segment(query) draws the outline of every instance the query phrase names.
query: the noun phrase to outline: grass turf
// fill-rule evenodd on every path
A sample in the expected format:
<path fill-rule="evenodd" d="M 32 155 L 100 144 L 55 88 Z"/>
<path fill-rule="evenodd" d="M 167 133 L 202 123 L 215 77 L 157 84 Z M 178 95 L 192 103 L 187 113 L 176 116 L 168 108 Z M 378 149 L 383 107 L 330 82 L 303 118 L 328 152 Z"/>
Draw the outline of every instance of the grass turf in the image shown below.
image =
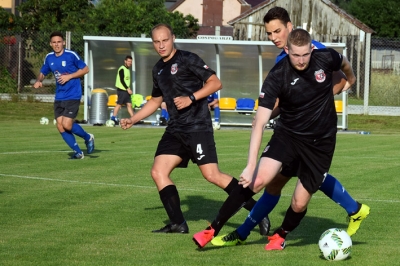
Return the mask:
<path fill-rule="evenodd" d="M 0 145 L 0 265 L 240 265 L 322 265 L 328 262 L 319 255 L 318 238 L 325 229 L 334 227 L 347 228 L 346 212 L 319 191 L 314 195 L 302 224 L 288 236 L 287 247 L 284 251 L 268 252 L 264 250 L 266 239 L 258 235 L 258 227 L 249 237 L 246 245 L 228 248 L 216 248 L 210 244 L 198 251 L 191 239 L 193 233 L 205 228 L 215 215 L 227 195 L 215 186 L 206 182 L 195 165 L 191 165 L 186 169 L 176 169 L 171 175 L 179 190 L 184 214 L 190 228 L 190 234 L 184 235 L 151 234 L 151 230 L 162 227 L 167 217 L 149 173 L 157 143 L 163 132 L 162 128 L 138 127 L 125 131 L 115 128 L 83 126 L 85 130 L 96 135 L 96 151 L 82 160 L 66 160 L 71 153 L 53 125 L 39 125 L 40 115 L 31 119 L 36 111 L 32 109 L 26 113 L 14 111 L 12 115 L 0 114 L 0 131 L 2 135 Z M 354 198 L 371 206 L 371 213 L 353 239 L 353 251 L 351 257 L 345 262 L 354 265 L 388 265 L 400 259 L 397 247 L 399 239 L 398 211 L 400 206 L 400 198 L 398 194 L 400 165 L 397 144 L 400 140 L 395 130 L 387 134 L 375 127 L 371 135 L 339 134 L 335 155 L 330 173 L 338 178 Z M 238 177 L 246 163 L 250 131 L 246 129 L 222 129 L 215 134 L 221 170 Z M 290 200 L 296 180 L 292 179 L 284 189 L 280 202 L 270 215 L 273 229 L 280 225 Z M 221 234 L 230 232 L 243 222 L 248 212 L 242 209 L 224 227 Z M 264 145 L 272 132 L 266 131 L 264 138 Z M 78 139 L 79 146 L 85 150 L 83 139 Z M 369 130 L 366 125 L 362 129 Z"/>

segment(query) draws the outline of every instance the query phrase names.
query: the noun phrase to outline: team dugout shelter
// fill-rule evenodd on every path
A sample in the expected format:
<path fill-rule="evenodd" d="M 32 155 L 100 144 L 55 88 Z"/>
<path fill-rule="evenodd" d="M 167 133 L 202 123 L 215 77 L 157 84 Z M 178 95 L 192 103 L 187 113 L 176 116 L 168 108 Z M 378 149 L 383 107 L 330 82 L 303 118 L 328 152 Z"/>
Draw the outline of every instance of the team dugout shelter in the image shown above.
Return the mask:
<path fill-rule="evenodd" d="M 228 36 L 202 36 L 196 39 L 175 39 L 175 45 L 177 49 L 190 51 L 199 55 L 209 67 L 213 69 L 222 82 L 224 88 L 219 91 L 220 106 L 221 112 L 220 122 L 222 126 L 251 126 L 252 118 L 258 107 L 258 97 L 264 80 L 270 70 L 274 66 L 276 56 L 282 51 L 275 47 L 273 43 L 268 41 L 243 41 L 233 40 Z M 84 77 L 84 119 L 90 122 L 88 118 L 90 103 L 91 90 L 100 88 L 105 89 L 109 96 L 116 94 L 115 81 L 118 68 L 123 64 L 126 55 L 131 55 L 133 59 L 131 71 L 131 87 L 134 94 L 142 95 L 144 101 L 150 97 L 152 90 L 152 68 L 160 58 L 154 49 L 151 38 L 84 36 L 84 59 L 91 71 Z M 338 116 L 338 129 L 347 130 L 347 92 L 335 96 L 335 104 Z M 327 47 L 333 48 L 346 56 L 346 47 L 344 43 L 322 43 Z M 156 113 L 149 117 L 144 121 L 150 123 L 155 121 Z"/>

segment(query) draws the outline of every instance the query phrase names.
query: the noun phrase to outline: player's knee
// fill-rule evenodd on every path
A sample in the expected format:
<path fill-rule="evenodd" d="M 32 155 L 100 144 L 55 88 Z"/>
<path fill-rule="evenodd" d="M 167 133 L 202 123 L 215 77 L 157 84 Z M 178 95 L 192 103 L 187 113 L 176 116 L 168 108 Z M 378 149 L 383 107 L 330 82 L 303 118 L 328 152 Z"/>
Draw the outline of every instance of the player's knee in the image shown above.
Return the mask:
<path fill-rule="evenodd" d="M 153 167 L 150 172 L 151 175 L 154 181 L 157 182 L 159 180 L 161 180 L 163 175 L 161 171 L 155 167 Z"/>
<path fill-rule="evenodd" d="M 254 193 L 258 193 L 259 192 L 266 186 L 266 182 L 261 176 L 257 176 L 254 181 L 253 188 L 254 189 L 252 189 Z"/>
<path fill-rule="evenodd" d="M 306 203 L 299 201 L 295 200 L 297 199 L 292 199 L 291 206 L 294 212 L 299 213 L 303 212 L 307 207 L 307 203 Z"/>

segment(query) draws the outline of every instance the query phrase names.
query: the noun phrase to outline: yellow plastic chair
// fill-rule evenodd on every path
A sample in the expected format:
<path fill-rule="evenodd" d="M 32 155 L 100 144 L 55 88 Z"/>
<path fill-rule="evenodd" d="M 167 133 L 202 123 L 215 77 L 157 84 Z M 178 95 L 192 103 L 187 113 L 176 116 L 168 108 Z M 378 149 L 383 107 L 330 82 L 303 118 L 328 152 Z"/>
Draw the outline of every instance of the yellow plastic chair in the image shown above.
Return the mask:
<path fill-rule="evenodd" d="M 115 107 L 116 105 L 116 103 L 118 99 L 118 95 L 116 94 L 111 94 L 113 95 L 109 95 L 108 100 L 107 106 L 110 107 Z"/>
<path fill-rule="evenodd" d="M 342 113 L 343 111 L 343 101 L 341 100 L 335 100 L 335 108 L 337 113 Z"/>
<path fill-rule="evenodd" d="M 148 101 L 150 100 L 152 96 L 150 95 L 149 95 L 145 97 L 145 100 Z"/>
<path fill-rule="evenodd" d="M 219 101 L 219 106 L 221 110 L 235 110 L 236 108 L 236 99 L 234 98 L 230 98 L 226 97 L 224 98 L 220 98 Z"/>
<path fill-rule="evenodd" d="M 254 110 L 256 111 L 258 108 L 258 98 L 255 102 Z"/>

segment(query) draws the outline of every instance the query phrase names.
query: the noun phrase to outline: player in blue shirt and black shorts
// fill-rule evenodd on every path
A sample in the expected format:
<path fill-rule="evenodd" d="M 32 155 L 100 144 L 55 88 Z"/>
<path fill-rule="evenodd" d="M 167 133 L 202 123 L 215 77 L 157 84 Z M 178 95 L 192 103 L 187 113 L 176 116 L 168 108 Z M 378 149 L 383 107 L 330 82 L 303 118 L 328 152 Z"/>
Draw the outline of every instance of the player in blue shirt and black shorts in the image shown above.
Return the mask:
<path fill-rule="evenodd" d="M 94 138 L 93 134 L 87 133 L 79 124 L 75 123 L 75 119 L 78 113 L 82 94 L 81 82 L 80 78 L 89 72 L 89 68 L 80 58 L 76 52 L 64 48 L 65 43 L 62 32 L 53 32 L 50 36 L 50 45 L 54 51 L 47 54 L 42 67 L 33 88 L 42 87 L 42 82 L 48 73 L 53 73 L 56 81 L 56 88 L 54 106 L 54 114 L 57 124 L 57 128 L 65 142 L 74 152 L 70 159 L 84 159 L 84 154 L 77 143 L 74 135 L 81 137 L 85 142 L 88 154 L 92 153 L 94 149 Z"/>

